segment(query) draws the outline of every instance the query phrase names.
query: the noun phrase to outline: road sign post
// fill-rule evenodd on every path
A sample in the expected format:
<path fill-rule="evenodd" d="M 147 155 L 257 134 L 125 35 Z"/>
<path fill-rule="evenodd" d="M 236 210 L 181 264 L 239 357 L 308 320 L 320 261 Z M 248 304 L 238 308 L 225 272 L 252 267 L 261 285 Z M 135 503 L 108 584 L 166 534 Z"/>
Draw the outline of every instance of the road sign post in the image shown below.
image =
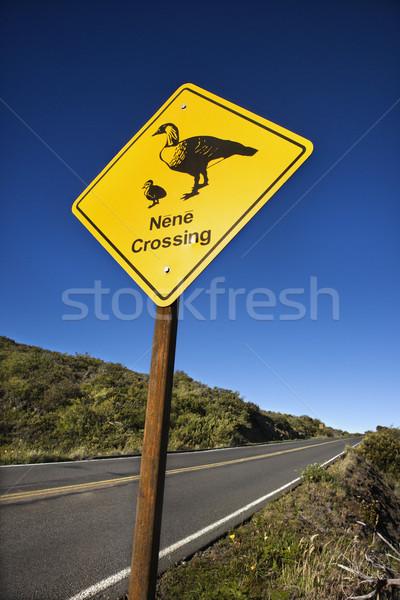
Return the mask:
<path fill-rule="evenodd" d="M 103 170 L 74 203 L 72 210 L 75 215 L 157 305 L 135 531 L 129 596 L 130 600 L 153 600 L 157 573 L 170 406 L 177 326 L 178 301 L 181 294 L 309 156 L 314 148 L 310 141 L 234 104 L 191 84 L 180 87 Z"/>
<path fill-rule="evenodd" d="M 150 600 L 154 598 L 156 584 L 164 486 L 171 398 L 178 317 L 178 299 L 169 307 L 157 307 L 154 334 L 148 394 L 142 457 L 133 546 L 129 596 L 130 600 Z"/>

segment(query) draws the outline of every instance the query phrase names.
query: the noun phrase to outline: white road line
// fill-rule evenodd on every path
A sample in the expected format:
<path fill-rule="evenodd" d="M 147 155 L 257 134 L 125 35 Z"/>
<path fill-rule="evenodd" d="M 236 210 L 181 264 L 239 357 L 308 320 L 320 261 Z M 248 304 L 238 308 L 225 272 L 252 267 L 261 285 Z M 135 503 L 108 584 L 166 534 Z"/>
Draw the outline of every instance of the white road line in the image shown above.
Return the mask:
<path fill-rule="evenodd" d="M 300 476 L 290 482 L 258 499 L 225 517 L 200 530 L 162 550 L 159 554 L 160 559 L 165 557 L 191 542 L 216 529 L 230 520 L 241 515 L 272 496 L 300 481 Z M 72 597 L 68 600 L 84 600 L 91 597 L 96 593 L 103 591 L 112 585 L 117 583 L 129 575 L 130 571 L 130 566 L 117 573 L 103 580 Z"/>
<path fill-rule="evenodd" d="M 284 491 L 300 481 L 302 477 L 298 477 L 286 484 L 252 502 L 232 513 L 202 529 L 160 551 L 159 555 L 159 559 L 164 558 L 182 547 L 217 529 L 231 520 L 244 514 L 258 505 L 277 494 Z M 131 569 L 128 567 L 101 581 L 71 597 L 67 600 L 86 600 L 114 585 L 118 583 L 129 576 Z M 344 454 L 346 452 L 342 452 L 320 465 L 326 466 Z"/>
<path fill-rule="evenodd" d="M 168 547 L 159 553 L 159 558 L 162 558 L 174 552 L 183 546 L 218 528 L 231 520 L 242 515 L 252 509 L 259 504 L 270 498 L 276 494 L 283 491 L 297 483 L 301 480 L 301 476 L 275 490 L 252 502 L 221 519 Z"/>
<path fill-rule="evenodd" d="M 159 556 L 160 559 L 165 557 L 182 547 L 225 524 L 230 520 L 242 515 L 261 503 L 282 491 L 292 486 L 300 481 L 301 477 L 297 478 L 260 498 L 250 503 L 238 510 L 202 529 L 160 551 Z M 85 600 L 98 593 L 103 591 L 127 577 L 130 573 L 130 566 L 82 591 L 68 600 Z"/>
<path fill-rule="evenodd" d="M 131 459 L 140 458 L 140 454 L 136 456 L 124 456 L 108 458 L 94 459 L 69 460 L 61 461 L 30 463 L 11 464 L 5 465 L 0 465 L 0 468 L 21 467 L 27 467 L 54 466 L 62 466 L 66 464 L 71 464 L 88 463 L 92 464 L 103 461 L 107 460 L 109 462 L 115 460 L 124 460 Z"/>
<path fill-rule="evenodd" d="M 69 464 L 90 463 L 90 464 L 99 463 L 103 461 L 111 462 L 117 460 L 140 459 L 142 455 L 138 454 L 139 455 L 122 456 L 118 456 L 98 458 L 75 460 L 55 461 L 49 462 L 27 463 L 0 465 L 0 469 L 14 467 L 25 467 L 54 466 L 61 466 L 65 464 Z M 240 450 L 246 448 L 250 449 L 265 446 L 281 445 L 299 442 L 314 441 L 312 440 L 296 440 L 277 441 L 263 444 L 263 443 L 246 446 L 225 447 L 217 448 L 213 448 L 205 450 L 169 452 L 168 457 L 177 456 L 199 454 L 204 454 L 214 452 L 232 450 Z"/>
<path fill-rule="evenodd" d="M 99 593 L 116 584 L 125 578 L 129 576 L 131 568 L 129 567 L 109 577 L 86 589 L 80 592 L 76 595 L 70 598 L 69 600 L 85 600 L 92 597 L 97 593 Z"/>

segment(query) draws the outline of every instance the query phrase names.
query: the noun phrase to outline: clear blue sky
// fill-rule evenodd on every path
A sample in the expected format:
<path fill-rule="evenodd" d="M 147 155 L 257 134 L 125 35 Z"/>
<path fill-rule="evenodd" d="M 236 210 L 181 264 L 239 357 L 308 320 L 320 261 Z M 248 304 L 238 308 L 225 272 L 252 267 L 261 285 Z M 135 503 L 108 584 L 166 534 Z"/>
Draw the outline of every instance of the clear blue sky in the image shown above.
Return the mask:
<path fill-rule="evenodd" d="M 3 134 L 1 148 L 1 333 L 20 342 L 69 353 L 86 353 L 148 373 L 154 321 L 146 308 L 146 296 L 71 213 L 71 204 L 100 171 L 181 84 L 192 82 L 313 141 L 314 153 L 186 291 L 184 298 L 197 291 L 192 310 L 185 308 L 179 327 L 175 367 L 208 384 L 233 389 L 263 409 L 316 416 L 327 424 L 352 431 L 373 430 L 377 424 L 400 426 L 399 377 L 400 342 L 399 207 L 400 35 L 400 4 L 395 0 L 202 2 L 17 1 L 2 1 L 1 40 L 3 59 L 0 113 Z M 94 295 L 79 293 L 68 297 L 87 304 L 87 318 L 67 320 L 81 311 L 62 302 L 65 289 L 93 289 L 96 281 L 106 290 L 95 312 Z M 298 290 L 286 298 L 304 304 L 302 319 L 287 320 L 287 315 L 298 316 L 300 309 L 283 305 L 278 296 L 289 288 Z M 210 309 L 210 287 L 215 278 L 226 278 L 217 285 L 227 291 L 216 298 L 216 320 Z M 254 289 L 265 290 L 252 298 L 265 301 L 268 288 L 271 307 L 249 307 Z M 145 306 L 139 319 L 124 320 L 117 317 L 138 312 L 141 297 Z M 229 288 L 238 292 L 234 316 Z M 316 296 L 309 285 L 332 290 Z M 119 295 L 122 288 L 134 290 L 130 295 Z M 196 318 L 195 308 L 205 319 Z"/>

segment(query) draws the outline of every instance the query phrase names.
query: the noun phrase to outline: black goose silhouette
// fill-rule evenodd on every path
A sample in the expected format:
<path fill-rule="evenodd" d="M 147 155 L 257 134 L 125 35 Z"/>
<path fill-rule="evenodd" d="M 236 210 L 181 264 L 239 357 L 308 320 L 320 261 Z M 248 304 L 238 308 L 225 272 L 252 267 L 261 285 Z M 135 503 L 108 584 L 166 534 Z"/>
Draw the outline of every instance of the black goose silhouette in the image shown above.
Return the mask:
<path fill-rule="evenodd" d="M 165 190 L 161 187 L 153 184 L 153 180 L 148 180 L 144 185 L 142 189 L 145 189 L 144 196 L 153 203 L 147 208 L 151 208 L 158 204 L 160 199 L 165 197 L 167 194 Z"/>
<path fill-rule="evenodd" d="M 179 141 L 179 132 L 177 127 L 171 123 L 167 123 L 160 126 L 159 129 L 152 135 L 166 134 L 167 138 L 166 144 L 159 154 L 160 158 L 172 170 L 188 174 L 194 177 L 194 185 L 191 192 L 183 195 L 183 199 L 186 200 L 199 193 L 199 189 L 208 185 L 208 181 L 207 168 L 210 161 L 217 159 L 225 159 L 234 155 L 249 156 L 253 156 L 257 151 L 257 149 L 245 146 L 237 142 L 229 140 L 225 140 L 209 136 L 195 136 Z M 200 175 L 203 175 L 203 183 L 200 184 Z"/>

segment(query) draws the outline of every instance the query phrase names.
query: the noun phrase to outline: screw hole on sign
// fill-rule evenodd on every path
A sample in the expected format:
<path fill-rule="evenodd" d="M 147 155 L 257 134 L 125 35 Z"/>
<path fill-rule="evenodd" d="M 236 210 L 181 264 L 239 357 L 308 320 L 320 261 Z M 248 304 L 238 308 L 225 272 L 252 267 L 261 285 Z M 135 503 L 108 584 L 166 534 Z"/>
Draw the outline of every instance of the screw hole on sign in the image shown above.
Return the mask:
<path fill-rule="evenodd" d="M 169 266 L 165 266 L 167 267 L 164 267 L 164 273 L 167 274 L 171 271 L 171 268 Z"/>
<path fill-rule="evenodd" d="M 186 104 L 182 104 L 181 109 L 184 110 L 188 107 L 187 106 Z"/>

